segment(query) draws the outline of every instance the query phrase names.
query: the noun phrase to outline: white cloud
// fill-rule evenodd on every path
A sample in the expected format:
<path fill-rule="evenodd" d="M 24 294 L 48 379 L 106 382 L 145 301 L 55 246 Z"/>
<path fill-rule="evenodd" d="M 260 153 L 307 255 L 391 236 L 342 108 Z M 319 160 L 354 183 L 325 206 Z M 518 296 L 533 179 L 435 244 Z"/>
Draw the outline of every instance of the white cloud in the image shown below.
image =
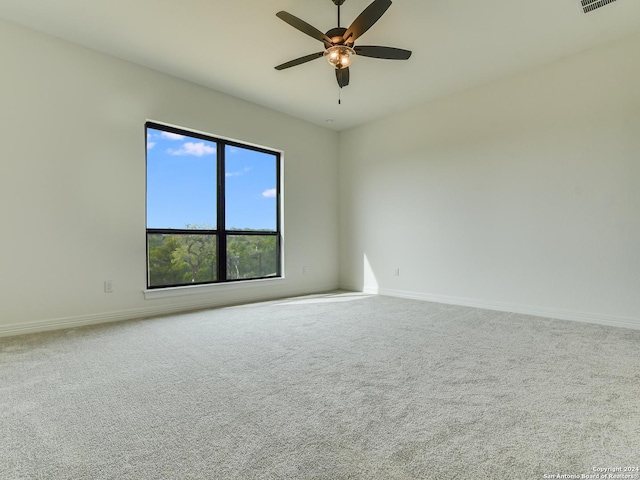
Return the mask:
<path fill-rule="evenodd" d="M 167 152 L 172 155 L 183 156 L 190 155 L 200 157 L 206 155 L 216 154 L 216 150 L 214 147 L 207 145 L 203 142 L 196 143 L 188 142 L 183 144 L 181 148 L 177 150 L 169 149 L 168 148 Z"/>
<path fill-rule="evenodd" d="M 147 142 L 147 149 L 152 149 L 156 144 L 156 142 Z"/>
<path fill-rule="evenodd" d="M 276 197 L 276 190 L 274 187 L 273 189 L 269 189 L 262 192 L 262 196 L 266 198 L 272 198 Z"/>
<path fill-rule="evenodd" d="M 249 167 L 245 167 L 243 170 L 231 172 L 226 172 L 225 175 L 227 177 L 232 177 L 241 176 L 250 171 L 252 169 Z"/>
<path fill-rule="evenodd" d="M 177 134 L 163 131 L 160 135 L 163 138 L 171 140 L 180 140 L 184 139 L 184 135 Z"/>

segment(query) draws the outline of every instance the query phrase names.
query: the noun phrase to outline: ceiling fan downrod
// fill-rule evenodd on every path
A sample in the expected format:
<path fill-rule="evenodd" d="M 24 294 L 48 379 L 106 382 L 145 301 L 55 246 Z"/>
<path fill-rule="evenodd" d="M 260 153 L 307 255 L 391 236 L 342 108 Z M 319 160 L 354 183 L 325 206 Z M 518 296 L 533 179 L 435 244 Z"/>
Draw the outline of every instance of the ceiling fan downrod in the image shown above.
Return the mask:
<path fill-rule="evenodd" d="M 337 13 L 337 21 L 338 19 L 337 26 L 340 27 L 341 25 L 340 18 L 340 7 L 344 2 L 346 0 L 332 0 L 333 2 L 337 7 L 338 12 Z"/>

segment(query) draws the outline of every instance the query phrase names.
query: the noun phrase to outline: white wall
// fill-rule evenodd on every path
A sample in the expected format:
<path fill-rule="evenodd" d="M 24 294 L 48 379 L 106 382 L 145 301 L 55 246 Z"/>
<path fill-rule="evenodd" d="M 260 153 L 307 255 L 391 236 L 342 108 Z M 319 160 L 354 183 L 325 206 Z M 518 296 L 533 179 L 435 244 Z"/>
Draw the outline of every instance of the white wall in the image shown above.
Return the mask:
<path fill-rule="evenodd" d="M 640 61 L 640 36 L 636 36 L 415 108 L 367 125 L 340 133 L 340 273 L 342 287 L 446 302 L 640 328 Z"/>
<path fill-rule="evenodd" d="M 0 335 L 71 325 L 133 317 L 140 315 L 332 289 L 338 286 L 337 133 L 201 87 L 7 23 L 0 20 L 0 57 L 3 63 L 0 84 L 0 135 L 3 141 L 0 156 L 0 208 L 2 223 L 0 239 Z M 284 187 L 286 280 L 256 283 L 240 289 L 238 285 L 209 287 L 204 294 L 145 300 L 145 122 L 148 118 L 284 151 Z M 114 293 L 103 293 L 103 280 L 113 280 Z M 308 265 L 308 274 L 302 276 L 302 265 Z"/>

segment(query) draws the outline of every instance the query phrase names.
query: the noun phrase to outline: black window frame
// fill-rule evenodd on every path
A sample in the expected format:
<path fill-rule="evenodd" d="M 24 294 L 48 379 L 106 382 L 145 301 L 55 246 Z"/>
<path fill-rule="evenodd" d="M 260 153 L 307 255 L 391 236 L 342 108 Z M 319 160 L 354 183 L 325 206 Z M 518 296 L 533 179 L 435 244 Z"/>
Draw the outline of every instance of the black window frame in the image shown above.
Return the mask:
<path fill-rule="evenodd" d="M 148 149 L 145 142 L 145 192 L 146 264 L 146 284 L 148 290 L 153 290 L 188 286 L 245 282 L 283 277 L 282 266 L 282 226 L 281 209 L 282 159 L 280 151 L 243 143 L 181 128 L 150 121 L 146 121 L 145 126 L 145 140 L 147 137 L 148 129 L 152 129 L 180 135 L 190 138 L 216 143 L 217 190 L 216 194 L 217 222 L 216 229 L 190 229 L 148 228 L 147 224 L 148 206 Z M 225 158 L 227 146 L 251 150 L 275 156 L 276 168 L 276 230 L 233 230 L 225 228 L 226 202 L 225 187 L 226 183 L 225 168 Z M 216 280 L 162 285 L 150 285 L 150 265 L 149 236 L 154 234 L 171 235 L 210 235 L 216 237 L 217 273 Z M 272 275 L 246 278 L 228 278 L 227 243 L 227 238 L 234 235 L 247 236 L 272 236 L 276 238 L 276 274 Z"/>

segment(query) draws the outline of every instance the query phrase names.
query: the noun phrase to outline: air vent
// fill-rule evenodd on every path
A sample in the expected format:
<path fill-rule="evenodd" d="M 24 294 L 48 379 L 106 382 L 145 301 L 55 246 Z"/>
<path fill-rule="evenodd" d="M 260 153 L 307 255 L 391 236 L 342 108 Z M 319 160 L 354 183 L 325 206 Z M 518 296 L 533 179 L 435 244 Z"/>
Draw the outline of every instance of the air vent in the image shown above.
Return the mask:
<path fill-rule="evenodd" d="M 588 13 L 607 5 L 617 0 L 576 0 L 581 9 L 584 13 Z"/>

